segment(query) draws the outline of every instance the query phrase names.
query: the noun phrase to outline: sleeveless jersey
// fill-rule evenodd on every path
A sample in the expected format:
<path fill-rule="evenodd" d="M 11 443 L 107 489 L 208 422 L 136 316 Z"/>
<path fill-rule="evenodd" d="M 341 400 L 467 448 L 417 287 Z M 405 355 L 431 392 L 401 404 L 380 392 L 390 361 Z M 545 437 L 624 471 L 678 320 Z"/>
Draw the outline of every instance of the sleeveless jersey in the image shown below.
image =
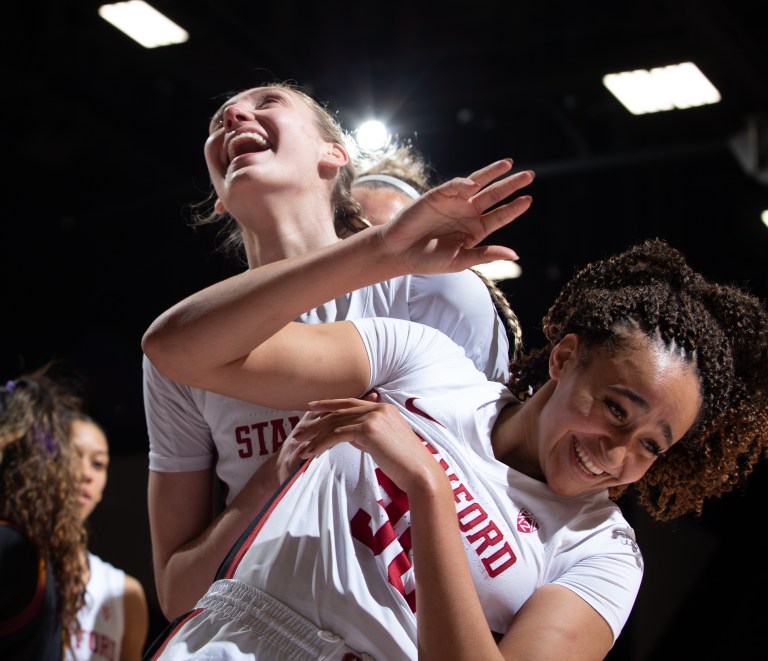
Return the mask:
<path fill-rule="evenodd" d="M 106 562 L 89 551 L 88 555 L 90 570 L 90 574 L 86 589 L 85 605 L 78 613 L 81 631 L 67 656 L 67 661 L 119 661 L 125 622 L 124 605 L 123 601 L 125 588 L 125 572 Z"/>

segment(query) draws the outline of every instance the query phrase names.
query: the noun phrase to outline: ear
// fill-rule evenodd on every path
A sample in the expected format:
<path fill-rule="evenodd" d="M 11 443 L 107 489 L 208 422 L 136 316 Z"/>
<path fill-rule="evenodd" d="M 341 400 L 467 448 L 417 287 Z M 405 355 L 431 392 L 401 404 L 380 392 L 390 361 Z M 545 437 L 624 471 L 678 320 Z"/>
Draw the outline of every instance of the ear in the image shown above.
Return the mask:
<path fill-rule="evenodd" d="M 226 209 L 222 201 L 218 198 L 217 198 L 214 204 L 214 210 L 215 210 L 217 214 L 222 214 L 226 212 Z"/>
<path fill-rule="evenodd" d="M 552 349 L 549 359 L 549 376 L 554 380 L 558 379 L 563 373 L 569 364 L 575 364 L 578 360 L 579 337 L 573 333 L 569 333 Z"/>
<path fill-rule="evenodd" d="M 349 156 L 347 151 L 341 144 L 332 142 L 330 143 L 325 143 L 325 149 L 320 162 L 320 166 L 330 167 L 335 169 L 339 169 L 345 166 L 349 161 Z"/>

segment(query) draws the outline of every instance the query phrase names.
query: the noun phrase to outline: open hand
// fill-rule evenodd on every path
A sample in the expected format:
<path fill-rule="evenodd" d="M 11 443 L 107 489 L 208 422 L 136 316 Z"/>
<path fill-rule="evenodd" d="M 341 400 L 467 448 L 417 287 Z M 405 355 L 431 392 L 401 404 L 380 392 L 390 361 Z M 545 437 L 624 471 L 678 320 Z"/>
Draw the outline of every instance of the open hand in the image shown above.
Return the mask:
<path fill-rule="evenodd" d="M 512 169 L 512 160 L 504 159 L 491 164 L 464 178 L 454 178 L 430 190 L 381 228 L 381 238 L 387 251 L 405 266 L 403 272 L 422 273 L 460 271 L 475 265 L 502 259 L 517 260 L 516 252 L 508 247 L 493 245 L 477 247 L 480 242 L 493 232 L 514 220 L 528 209 L 533 199 L 527 194 L 502 204 L 505 199 L 531 183 L 535 177 L 532 171 L 518 172 L 494 181 Z"/>

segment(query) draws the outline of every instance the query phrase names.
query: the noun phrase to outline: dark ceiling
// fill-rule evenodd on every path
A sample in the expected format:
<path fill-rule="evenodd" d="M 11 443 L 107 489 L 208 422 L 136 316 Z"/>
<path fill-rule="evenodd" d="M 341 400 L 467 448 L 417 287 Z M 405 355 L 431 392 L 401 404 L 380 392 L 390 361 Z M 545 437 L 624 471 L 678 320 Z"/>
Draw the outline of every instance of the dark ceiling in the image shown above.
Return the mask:
<path fill-rule="evenodd" d="M 226 94 L 271 79 L 294 79 L 335 110 L 348 129 L 373 113 L 388 120 L 398 136 L 412 139 L 443 178 L 463 174 L 504 155 L 537 172 L 532 211 L 494 239 L 512 246 L 520 253 L 523 278 L 503 284 L 533 343 L 544 307 L 576 265 L 645 237 L 662 236 L 686 251 L 693 263 L 715 277 L 747 283 L 761 295 L 766 291 L 765 259 L 768 234 L 757 215 L 768 203 L 768 51 L 759 2 L 702 1 L 471 3 L 446 2 L 426 8 L 416 3 L 328 3 L 156 0 L 155 5 L 192 34 L 189 43 L 146 51 L 97 15 L 98 2 L 79 0 L 75 3 L 44 2 L 5 42 L 14 53 L 6 67 L 11 155 L 2 266 L 14 317 L 2 363 L 6 371 L 55 354 L 87 362 L 97 353 L 98 393 L 134 415 L 141 412 L 135 385 L 140 333 L 163 307 L 234 268 L 214 252 L 214 236 L 188 229 L 186 204 L 203 198 L 209 186 L 201 152 L 209 116 Z M 714 106 L 632 117 L 600 84 L 604 73 L 666 64 L 693 60 L 721 90 L 723 101 Z"/>
<path fill-rule="evenodd" d="M 399 136 L 412 139 L 443 178 L 466 173 L 498 157 L 512 156 L 520 168 L 535 168 L 534 205 L 524 217 L 494 238 L 518 251 L 524 276 L 502 284 L 522 321 L 529 345 L 537 343 L 539 320 L 561 284 L 577 266 L 643 238 L 661 236 L 685 251 L 693 264 L 715 278 L 746 285 L 768 299 L 768 229 L 759 222 L 759 211 L 768 207 L 768 53 L 763 2 L 701 0 L 487 2 L 342 2 L 155 0 L 153 4 L 192 34 L 187 44 L 146 51 L 100 18 L 93 1 L 48 2 L 16 8 L 24 15 L 5 30 L 6 153 L 6 210 L 0 246 L 4 304 L 2 371 L 8 378 L 53 356 L 66 359 L 89 380 L 89 405 L 109 431 L 114 453 L 145 455 L 146 441 L 141 394 L 140 335 L 156 315 L 179 298 L 235 270 L 214 248 L 215 236 L 188 228 L 186 204 L 202 199 L 209 189 L 202 153 L 209 116 L 227 94 L 272 79 L 293 79 L 335 110 L 348 129 L 373 113 L 388 120 Z M 687 61 L 694 61 L 721 91 L 723 101 L 715 106 L 632 117 L 601 85 L 602 74 Z M 710 520 L 720 537 L 731 519 L 739 539 L 755 525 L 738 515 L 744 503 L 735 496 Z M 720 552 L 707 529 L 697 528 L 690 549 L 670 558 L 674 566 L 685 566 L 704 549 L 714 564 Z M 689 658 L 738 658 L 725 649 L 742 631 L 707 643 L 701 655 L 687 648 Z M 650 639 L 622 658 L 642 659 L 641 649 L 670 636 L 659 623 Z M 728 582 L 701 559 L 710 585 Z M 704 581 L 689 594 L 689 607 L 708 590 Z M 736 627 L 741 610 L 719 625 Z M 718 566 L 751 560 L 724 557 Z"/>

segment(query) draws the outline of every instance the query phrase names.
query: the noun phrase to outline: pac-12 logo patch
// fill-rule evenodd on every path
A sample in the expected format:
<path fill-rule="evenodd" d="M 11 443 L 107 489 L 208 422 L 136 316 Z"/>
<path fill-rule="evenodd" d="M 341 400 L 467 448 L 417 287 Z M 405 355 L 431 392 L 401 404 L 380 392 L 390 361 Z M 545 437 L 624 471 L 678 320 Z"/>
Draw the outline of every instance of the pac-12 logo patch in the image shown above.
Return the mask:
<path fill-rule="evenodd" d="M 539 529 L 539 525 L 532 514 L 527 509 L 523 508 L 519 511 L 517 518 L 517 531 L 524 533 L 531 533 L 536 531 Z"/>

